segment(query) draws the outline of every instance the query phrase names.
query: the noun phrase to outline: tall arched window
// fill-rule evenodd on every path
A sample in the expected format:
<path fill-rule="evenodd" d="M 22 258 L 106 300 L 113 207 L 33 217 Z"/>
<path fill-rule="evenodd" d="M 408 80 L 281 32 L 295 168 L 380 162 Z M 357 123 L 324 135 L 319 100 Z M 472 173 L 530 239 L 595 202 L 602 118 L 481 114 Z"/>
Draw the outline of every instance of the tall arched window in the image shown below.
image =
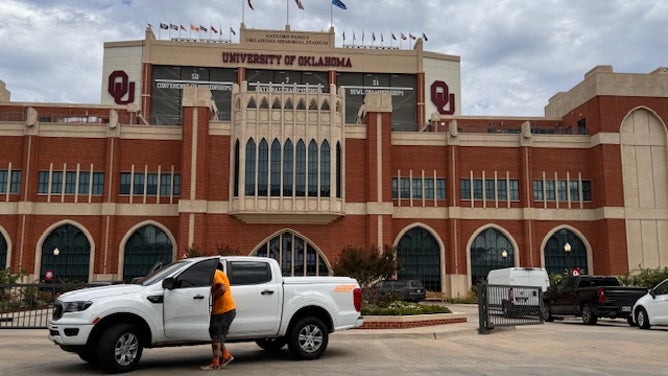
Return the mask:
<path fill-rule="evenodd" d="M 123 280 L 126 282 L 131 282 L 133 278 L 144 276 L 159 265 L 166 265 L 172 262 L 173 256 L 173 245 L 167 234 L 163 230 L 156 226 L 152 225 L 146 225 L 136 230 L 127 241 L 125 247 L 123 274 Z"/>
<path fill-rule="evenodd" d="M 291 140 L 288 139 L 285 144 L 283 148 L 283 196 L 290 197 L 293 195 L 293 146 Z"/>
<path fill-rule="evenodd" d="M 90 244 L 85 234 L 77 227 L 71 224 L 64 224 L 55 229 L 47 236 L 42 245 L 42 252 L 40 276 L 44 278 L 47 269 L 51 269 L 56 280 L 60 282 L 73 281 L 88 282 L 90 259 Z M 57 254 L 53 253 L 56 248 L 58 250 Z"/>
<path fill-rule="evenodd" d="M 269 257 L 277 260 L 281 266 L 283 276 L 317 276 L 330 275 L 330 270 L 325 258 L 312 244 L 301 237 L 289 231 L 285 231 L 279 235 L 273 237 L 267 242 L 263 244 L 255 251 L 253 255 L 261 257 Z"/>
<path fill-rule="evenodd" d="M 258 187 L 257 191 L 258 196 L 267 196 L 269 174 L 268 165 L 268 145 L 267 141 L 263 138 L 260 143 L 258 149 Z"/>
<path fill-rule="evenodd" d="M 416 279 L 422 281 L 426 289 L 432 291 L 441 291 L 440 258 L 440 248 L 436 240 L 429 231 L 421 227 L 416 227 L 407 231 L 402 237 L 397 245 L 397 258 L 400 263 L 398 273 L 398 279 Z"/>
<path fill-rule="evenodd" d="M 575 233 L 568 229 L 562 228 L 554 233 L 548 240 L 544 251 L 545 267 L 548 273 L 557 274 L 562 274 L 573 268 L 580 268 L 583 274 L 589 273 L 586 248 L 583 242 Z"/>
<path fill-rule="evenodd" d="M 271 151 L 271 177 L 270 181 L 271 187 L 271 196 L 281 196 L 281 146 L 278 140 L 276 139 L 272 142 Z"/>
<path fill-rule="evenodd" d="M 255 188 L 256 156 L 256 146 L 255 142 L 252 138 L 248 140 L 246 147 L 245 176 L 245 196 L 251 196 L 255 195 Z"/>
<path fill-rule="evenodd" d="M 4 270 L 8 268 L 7 257 L 8 249 L 8 245 L 6 240 L 2 234 L 0 232 L 0 270 Z"/>
<path fill-rule="evenodd" d="M 299 140 L 296 147 L 296 177 L 295 192 L 296 196 L 303 197 L 306 193 L 306 148 L 305 144 L 303 140 Z"/>
<path fill-rule="evenodd" d="M 490 270 L 506 267 L 514 266 L 514 250 L 511 242 L 505 236 L 502 232 L 494 228 L 487 228 L 478 234 L 472 243 L 470 251 L 471 269 L 471 279 L 472 285 L 476 285 L 482 280 L 486 279 Z"/>
<path fill-rule="evenodd" d="M 321 151 L 320 166 L 321 164 L 320 177 L 320 197 L 329 197 L 330 193 L 330 175 L 331 171 L 330 166 L 330 147 L 328 141 L 324 140 L 322 144 Z"/>
<path fill-rule="evenodd" d="M 240 165 L 240 145 L 239 140 L 236 140 L 234 147 L 234 183 L 233 188 L 234 192 L 233 193 L 234 197 L 238 197 L 239 191 L 239 187 L 240 181 L 239 183 Z"/>
<path fill-rule="evenodd" d="M 308 152 L 308 197 L 316 197 L 318 194 L 318 148 L 317 144 L 314 139 L 309 143 Z"/>
<path fill-rule="evenodd" d="M 335 160 L 336 166 L 336 196 L 337 198 L 341 198 L 342 183 L 341 178 L 342 180 L 342 167 L 341 154 L 342 154 L 340 142 L 337 142 L 336 149 L 336 162 Z"/>

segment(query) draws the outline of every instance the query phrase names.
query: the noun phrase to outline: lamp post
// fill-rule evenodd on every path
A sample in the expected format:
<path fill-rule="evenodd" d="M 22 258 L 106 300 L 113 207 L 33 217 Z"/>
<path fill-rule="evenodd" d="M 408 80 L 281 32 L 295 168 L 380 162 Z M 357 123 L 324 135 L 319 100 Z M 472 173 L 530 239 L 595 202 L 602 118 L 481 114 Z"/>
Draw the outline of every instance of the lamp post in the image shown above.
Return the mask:
<path fill-rule="evenodd" d="M 569 276 L 572 274 L 571 267 L 570 253 L 572 249 L 572 248 L 569 242 L 566 242 L 564 246 L 564 252 L 566 253 L 567 265 L 567 272 Z"/>
<path fill-rule="evenodd" d="M 506 249 L 503 249 L 501 253 L 501 255 L 503 262 L 503 267 L 505 268 L 507 265 L 507 261 L 508 253 Z"/>
<path fill-rule="evenodd" d="M 54 283 L 56 282 L 58 275 L 57 266 L 58 268 L 58 257 L 60 253 L 60 251 L 57 247 L 53 249 L 54 261 Z"/>

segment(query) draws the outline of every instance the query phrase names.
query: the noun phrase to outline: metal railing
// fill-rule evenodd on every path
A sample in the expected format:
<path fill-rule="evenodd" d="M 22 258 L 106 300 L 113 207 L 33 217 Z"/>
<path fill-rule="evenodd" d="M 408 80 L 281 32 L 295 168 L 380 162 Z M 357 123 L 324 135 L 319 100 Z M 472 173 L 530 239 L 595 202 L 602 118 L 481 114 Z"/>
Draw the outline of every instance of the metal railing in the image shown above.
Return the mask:
<path fill-rule="evenodd" d="M 26 329 L 30 328 L 41 329 L 45 329 L 47 326 L 48 319 L 52 313 L 54 304 L 58 296 L 65 292 L 87 287 L 91 287 L 93 285 L 81 283 L 73 284 L 49 283 L 40 283 L 38 284 L 0 284 L 0 329 Z"/>
<path fill-rule="evenodd" d="M 478 296 L 479 326 L 479 334 L 489 334 L 490 330 L 496 327 L 505 327 L 525 325 L 535 325 L 544 323 L 542 312 L 543 308 L 543 292 L 540 287 L 532 286 L 520 286 L 480 284 L 477 286 Z"/>

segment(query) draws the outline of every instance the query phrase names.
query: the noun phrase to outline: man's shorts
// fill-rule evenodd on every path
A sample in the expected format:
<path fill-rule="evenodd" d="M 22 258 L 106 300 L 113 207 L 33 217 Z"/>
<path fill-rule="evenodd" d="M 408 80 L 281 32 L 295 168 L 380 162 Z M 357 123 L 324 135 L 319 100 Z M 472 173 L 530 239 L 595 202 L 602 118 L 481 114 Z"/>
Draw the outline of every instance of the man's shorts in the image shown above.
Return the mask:
<path fill-rule="evenodd" d="M 224 343 L 229 331 L 229 328 L 234 319 L 236 315 L 236 308 L 221 314 L 211 315 L 209 328 L 209 332 L 212 342 L 217 342 Z"/>

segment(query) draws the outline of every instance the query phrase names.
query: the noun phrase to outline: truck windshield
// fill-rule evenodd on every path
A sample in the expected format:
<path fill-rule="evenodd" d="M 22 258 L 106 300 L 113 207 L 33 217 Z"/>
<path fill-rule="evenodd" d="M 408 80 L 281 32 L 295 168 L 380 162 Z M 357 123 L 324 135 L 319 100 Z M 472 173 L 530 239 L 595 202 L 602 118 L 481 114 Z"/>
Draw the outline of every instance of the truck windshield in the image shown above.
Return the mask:
<path fill-rule="evenodd" d="M 165 278 L 170 275 L 176 270 L 183 266 L 184 260 L 180 260 L 173 263 L 163 267 L 144 277 L 136 281 L 137 284 L 144 285 L 150 285 L 157 282 L 161 281 Z"/>

